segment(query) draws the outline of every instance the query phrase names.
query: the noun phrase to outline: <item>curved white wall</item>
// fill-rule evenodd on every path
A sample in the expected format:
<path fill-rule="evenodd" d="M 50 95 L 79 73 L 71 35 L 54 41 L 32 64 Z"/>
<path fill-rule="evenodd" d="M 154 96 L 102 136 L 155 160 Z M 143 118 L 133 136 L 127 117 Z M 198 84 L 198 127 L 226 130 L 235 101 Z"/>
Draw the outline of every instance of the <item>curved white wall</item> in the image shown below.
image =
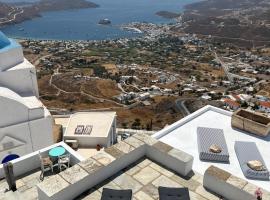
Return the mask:
<path fill-rule="evenodd" d="M 36 73 L 35 67 L 30 63 L 26 60 L 23 60 L 25 61 L 18 66 L 17 66 L 6 71 L 0 72 L 0 86 L 5 87 L 6 87 L 19 94 L 22 96 L 30 96 L 34 95 L 34 96 L 38 97 L 38 87 Z"/>
<path fill-rule="evenodd" d="M 28 108 L 24 105 L 14 100 L 9 99 L 2 96 L 0 96 L 0 111 L 1 109 L 0 116 L 0 127 L 4 127 L 15 124 L 28 121 Z"/>
<path fill-rule="evenodd" d="M 20 45 L 16 44 L 15 44 L 13 48 L 5 48 L 1 50 L 0 55 L 0 72 L 3 71 L 4 71 L 22 62 L 23 62 L 24 59 L 22 47 Z M 13 43 L 15 43 L 14 41 Z"/>

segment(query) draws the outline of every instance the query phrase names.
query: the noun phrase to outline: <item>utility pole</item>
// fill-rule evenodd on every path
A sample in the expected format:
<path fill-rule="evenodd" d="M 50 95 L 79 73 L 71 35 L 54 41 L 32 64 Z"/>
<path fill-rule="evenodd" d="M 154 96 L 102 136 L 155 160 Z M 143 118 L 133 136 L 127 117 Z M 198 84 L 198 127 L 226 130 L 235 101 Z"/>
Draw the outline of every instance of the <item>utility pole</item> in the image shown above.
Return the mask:
<path fill-rule="evenodd" d="M 9 186 L 9 190 L 12 190 L 13 192 L 17 190 L 16 186 L 16 182 L 13 170 L 13 164 L 10 162 L 6 163 L 4 163 L 4 167 L 5 177 L 7 182 Z"/>

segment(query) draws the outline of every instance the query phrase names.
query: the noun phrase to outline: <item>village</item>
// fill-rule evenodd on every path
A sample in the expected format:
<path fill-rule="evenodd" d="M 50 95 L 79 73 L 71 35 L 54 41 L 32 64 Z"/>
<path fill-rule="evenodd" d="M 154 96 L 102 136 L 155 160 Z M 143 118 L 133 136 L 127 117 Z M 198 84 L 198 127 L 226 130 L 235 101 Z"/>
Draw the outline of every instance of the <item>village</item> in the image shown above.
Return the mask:
<path fill-rule="evenodd" d="M 41 97 L 50 110 L 56 113 L 71 112 L 75 110 L 112 109 L 120 112 L 119 126 L 131 126 L 139 121 L 143 121 L 143 111 L 149 112 L 152 120 L 141 126 L 136 126 L 140 129 L 148 127 L 154 123 L 159 128 L 168 124 L 175 118 L 181 118 L 205 105 L 214 105 L 229 110 L 236 110 L 243 107 L 270 114 L 270 75 L 269 56 L 270 50 L 266 48 L 243 49 L 211 42 L 210 38 L 202 39 L 195 35 L 185 34 L 179 36 L 161 33 L 156 35 L 129 39 L 123 39 L 104 41 L 50 41 L 24 40 L 20 42 L 24 47 L 26 57 L 37 66 Z M 159 108 L 163 113 L 164 119 L 158 120 L 161 115 Z M 136 110 L 135 114 L 131 110 Z M 122 110 L 124 114 L 120 115 Z M 172 116 L 168 118 L 168 114 Z M 64 103 L 69 103 L 73 106 Z"/>

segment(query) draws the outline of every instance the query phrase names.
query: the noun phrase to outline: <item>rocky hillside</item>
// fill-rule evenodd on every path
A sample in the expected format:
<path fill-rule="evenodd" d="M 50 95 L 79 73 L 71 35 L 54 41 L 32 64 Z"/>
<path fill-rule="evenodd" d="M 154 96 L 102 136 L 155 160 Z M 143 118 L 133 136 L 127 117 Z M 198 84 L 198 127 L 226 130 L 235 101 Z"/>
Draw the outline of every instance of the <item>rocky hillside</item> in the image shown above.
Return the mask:
<path fill-rule="evenodd" d="M 183 19 L 186 25 L 185 31 L 189 33 L 194 33 L 207 36 L 210 35 L 220 42 L 228 42 L 243 46 L 251 46 L 255 45 L 257 46 L 270 45 L 270 4 L 269 0 L 207 0 L 188 5 L 185 12 L 184 11 Z"/>
<path fill-rule="evenodd" d="M 64 10 L 75 9 L 90 8 L 94 8 L 98 7 L 98 5 L 94 3 L 84 0 L 41 0 L 41 1 L 22 7 L 16 7 L 14 3 L 9 5 L 0 2 L 0 26 L 17 23 L 37 17 L 41 17 L 41 12 L 48 11 L 53 11 Z"/>
<path fill-rule="evenodd" d="M 48 11 L 65 10 L 73 9 L 90 8 L 94 8 L 98 7 L 98 5 L 94 3 L 84 0 L 75 0 L 77 1 L 71 0 L 42 0 L 33 6 L 37 7 L 40 11 Z"/>
<path fill-rule="evenodd" d="M 9 12 L 10 13 L 12 11 L 12 7 L 4 3 L 0 2 L 0 18 L 3 18 L 7 16 Z"/>

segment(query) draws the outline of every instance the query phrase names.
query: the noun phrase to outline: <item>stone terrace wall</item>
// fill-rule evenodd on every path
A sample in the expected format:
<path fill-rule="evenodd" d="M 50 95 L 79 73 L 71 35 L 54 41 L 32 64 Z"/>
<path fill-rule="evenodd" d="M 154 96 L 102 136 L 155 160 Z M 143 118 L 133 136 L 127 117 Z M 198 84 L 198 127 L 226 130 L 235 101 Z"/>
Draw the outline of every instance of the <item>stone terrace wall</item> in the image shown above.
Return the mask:
<path fill-rule="evenodd" d="M 225 171 L 214 166 L 210 166 L 205 172 L 203 182 L 204 187 L 213 192 L 227 199 L 232 200 L 255 200 L 255 196 L 254 193 L 255 191 L 258 187 L 248 182 L 229 173 Z M 270 193 L 266 191 L 263 191 L 263 199 L 267 199 L 266 200 L 270 199 Z"/>
<path fill-rule="evenodd" d="M 179 150 L 175 149 L 170 146 L 144 134 L 139 133 L 102 151 L 88 159 L 77 164 L 55 176 L 49 178 L 38 185 L 38 195 L 40 200 L 47 200 L 51 199 L 58 200 L 71 200 L 78 196 L 85 191 L 102 182 L 131 164 L 145 156 L 182 175 L 185 176 L 192 170 L 193 158 L 192 156 Z"/>

